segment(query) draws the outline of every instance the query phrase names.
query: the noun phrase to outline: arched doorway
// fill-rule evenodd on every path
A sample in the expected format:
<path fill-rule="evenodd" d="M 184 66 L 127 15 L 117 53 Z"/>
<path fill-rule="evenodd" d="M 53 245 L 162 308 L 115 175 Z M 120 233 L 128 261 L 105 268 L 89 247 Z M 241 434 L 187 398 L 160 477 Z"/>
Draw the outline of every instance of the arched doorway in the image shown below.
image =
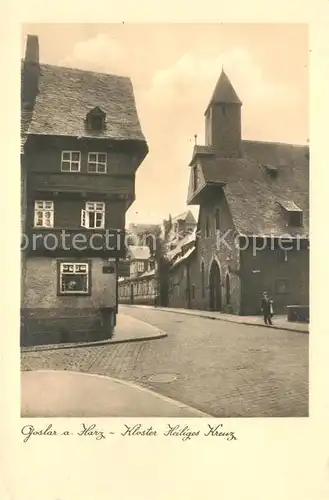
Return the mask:
<path fill-rule="evenodd" d="M 209 289 L 210 297 L 209 295 L 210 303 L 210 310 L 217 311 L 221 310 L 222 306 L 221 287 L 221 276 L 220 269 L 218 263 L 214 260 L 211 265 L 209 279 Z"/>

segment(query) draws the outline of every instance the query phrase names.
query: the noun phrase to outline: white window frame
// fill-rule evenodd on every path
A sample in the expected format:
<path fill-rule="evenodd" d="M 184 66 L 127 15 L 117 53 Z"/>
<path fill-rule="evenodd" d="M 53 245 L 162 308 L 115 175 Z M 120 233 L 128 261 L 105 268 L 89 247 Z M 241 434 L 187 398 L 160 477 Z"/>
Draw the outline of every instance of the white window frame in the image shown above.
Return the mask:
<path fill-rule="evenodd" d="M 144 269 L 144 263 L 142 262 L 138 262 L 137 264 L 137 268 L 138 272 L 142 272 Z"/>
<path fill-rule="evenodd" d="M 104 229 L 105 225 L 105 202 L 94 202 L 87 201 L 85 205 L 85 209 L 81 209 L 81 226 L 88 229 Z M 102 214 L 101 221 L 100 225 L 96 225 L 96 214 Z M 90 225 L 90 216 L 91 212 L 95 214 L 95 218 L 94 225 Z"/>
<path fill-rule="evenodd" d="M 51 200 L 35 200 L 34 205 L 34 227 L 39 227 L 46 228 L 54 226 L 54 202 Z M 40 218 L 39 215 L 41 212 L 41 216 L 42 220 L 40 224 L 39 222 Z M 49 220 L 49 224 L 44 223 L 47 220 Z M 45 216 L 49 212 L 49 218 Z"/>
<path fill-rule="evenodd" d="M 89 295 L 90 293 L 89 287 L 90 271 L 89 263 L 81 262 L 60 262 L 59 269 L 59 294 L 62 295 L 78 294 L 81 295 Z M 75 289 L 69 290 L 63 290 L 63 275 L 73 275 L 71 276 L 80 275 L 86 275 L 86 290 L 79 290 Z M 68 270 L 65 270 L 65 266 L 69 268 Z M 84 269 L 80 268 L 84 267 Z"/>
<path fill-rule="evenodd" d="M 80 172 L 81 166 L 81 152 L 79 151 L 62 151 L 61 160 L 61 171 L 64 172 L 68 173 L 72 172 L 73 173 Z M 79 155 L 79 160 L 77 161 L 73 161 L 72 157 L 74 153 Z M 64 161 L 69 163 L 69 170 L 63 169 L 63 165 Z M 74 164 L 77 163 L 78 165 L 78 170 L 72 169 L 72 164 Z M 64 158 L 65 155 L 68 155 L 68 158 Z"/>
<path fill-rule="evenodd" d="M 87 170 L 88 168 L 88 173 L 93 173 L 106 174 L 107 172 L 107 153 L 101 152 L 91 152 L 89 153 L 88 154 L 88 163 Z M 98 158 L 102 155 L 105 156 L 105 162 L 101 162 Z M 90 159 L 91 155 L 96 155 L 96 161 L 91 161 Z M 95 165 L 95 171 L 91 170 L 90 169 L 90 164 Z M 99 171 L 99 166 L 103 166 L 104 167 L 104 171 Z"/>

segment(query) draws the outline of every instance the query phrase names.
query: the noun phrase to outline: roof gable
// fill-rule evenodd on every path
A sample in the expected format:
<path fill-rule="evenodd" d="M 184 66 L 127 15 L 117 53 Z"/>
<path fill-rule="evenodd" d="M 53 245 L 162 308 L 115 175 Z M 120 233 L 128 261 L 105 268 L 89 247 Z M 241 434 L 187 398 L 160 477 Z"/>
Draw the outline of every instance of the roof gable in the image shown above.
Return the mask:
<path fill-rule="evenodd" d="M 189 210 L 188 210 L 184 212 L 183 213 L 176 216 L 172 219 L 172 222 L 175 222 L 180 220 L 184 221 L 189 224 L 196 224 L 196 221 L 191 211 Z"/>

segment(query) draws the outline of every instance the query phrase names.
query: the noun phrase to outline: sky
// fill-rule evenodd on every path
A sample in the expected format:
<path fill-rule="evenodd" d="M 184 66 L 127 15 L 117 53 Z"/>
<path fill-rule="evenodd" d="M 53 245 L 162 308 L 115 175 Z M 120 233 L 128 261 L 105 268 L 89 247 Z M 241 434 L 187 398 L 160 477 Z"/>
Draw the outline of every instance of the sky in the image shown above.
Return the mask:
<path fill-rule="evenodd" d="M 40 57 L 41 62 L 121 75 L 130 77 L 133 84 L 137 109 L 143 132 L 149 145 L 149 154 L 138 169 L 136 177 L 136 200 L 127 213 L 127 222 L 156 223 L 185 211 L 189 173 L 189 166 L 196 135 L 198 144 L 204 144 L 204 113 L 221 71 L 222 65 L 242 102 L 242 139 L 306 144 L 308 136 L 308 34 L 306 24 L 134 24 L 118 23 L 114 24 L 26 24 L 22 26 L 22 56 L 24 55 L 26 34 L 39 35 Z M 190 207 L 196 216 L 198 208 Z"/>

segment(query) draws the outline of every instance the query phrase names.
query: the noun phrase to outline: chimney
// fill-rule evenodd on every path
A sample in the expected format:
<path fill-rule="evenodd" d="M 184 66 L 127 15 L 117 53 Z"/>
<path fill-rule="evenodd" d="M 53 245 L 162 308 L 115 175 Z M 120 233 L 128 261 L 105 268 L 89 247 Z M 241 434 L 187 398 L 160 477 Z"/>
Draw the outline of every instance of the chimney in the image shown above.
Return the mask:
<path fill-rule="evenodd" d="M 39 63 L 39 46 L 38 37 L 34 35 L 27 35 L 26 47 L 22 78 L 21 97 L 22 110 L 31 110 L 33 109 L 38 91 L 40 70 Z"/>
<path fill-rule="evenodd" d="M 27 35 L 26 47 L 25 56 L 25 62 L 30 63 L 34 63 L 39 64 L 39 44 L 38 37 L 35 35 Z"/>

